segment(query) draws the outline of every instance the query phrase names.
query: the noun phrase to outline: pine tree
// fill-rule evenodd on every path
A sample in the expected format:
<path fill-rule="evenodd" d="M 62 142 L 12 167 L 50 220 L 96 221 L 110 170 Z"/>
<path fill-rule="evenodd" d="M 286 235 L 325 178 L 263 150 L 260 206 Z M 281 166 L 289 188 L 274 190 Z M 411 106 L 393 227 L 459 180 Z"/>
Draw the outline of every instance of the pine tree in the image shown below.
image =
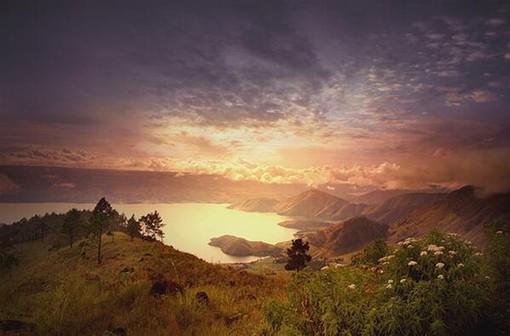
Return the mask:
<path fill-rule="evenodd" d="M 67 212 L 66 216 L 64 220 L 62 228 L 63 232 L 69 236 L 69 242 L 71 248 L 75 239 L 78 235 L 82 227 L 83 222 L 80 211 L 74 208 Z"/>
<path fill-rule="evenodd" d="M 135 219 L 134 215 L 132 215 L 132 216 L 127 222 L 127 232 L 130 237 L 131 237 L 131 241 L 133 241 L 133 238 L 139 236 L 140 234 L 141 229 L 140 222 Z"/>
<path fill-rule="evenodd" d="M 163 241 L 164 236 L 164 232 L 162 231 L 162 227 L 165 226 L 158 212 L 154 210 L 154 212 L 141 217 L 139 221 L 142 228 L 144 232 L 144 235 L 150 239 L 155 240 L 159 240 Z"/>
<path fill-rule="evenodd" d="M 98 202 L 93 211 L 90 221 L 94 235 L 98 238 L 98 264 L 101 264 L 101 256 L 102 234 L 106 232 L 108 229 L 115 214 L 115 211 L 105 198 L 103 196 Z"/>
<path fill-rule="evenodd" d="M 304 243 L 302 239 L 300 238 L 292 241 L 292 246 L 286 250 L 289 257 L 289 259 L 285 267 L 286 270 L 295 270 L 299 271 L 303 269 L 306 265 L 312 258 L 308 253 L 310 247 L 308 242 Z"/>

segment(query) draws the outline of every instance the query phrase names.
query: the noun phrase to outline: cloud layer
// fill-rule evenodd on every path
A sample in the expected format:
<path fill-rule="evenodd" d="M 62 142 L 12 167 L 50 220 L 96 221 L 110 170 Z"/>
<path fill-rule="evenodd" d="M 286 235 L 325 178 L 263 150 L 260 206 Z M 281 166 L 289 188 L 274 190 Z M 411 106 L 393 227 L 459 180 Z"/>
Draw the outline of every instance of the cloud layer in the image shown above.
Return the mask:
<path fill-rule="evenodd" d="M 510 145 L 510 95 L 510 24 L 508 3 L 452 1 L 446 3 L 395 1 L 384 2 L 200 1 L 187 2 L 56 2 L 34 5 L 11 2 L 0 5 L 4 20 L 0 22 L 0 141 L 0 164 L 35 165 L 166 170 L 197 174 L 221 174 L 235 180 L 255 180 L 269 183 L 334 184 L 395 188 L 434 185 L 480 184 L 494 190 L 507 188 Z"/>

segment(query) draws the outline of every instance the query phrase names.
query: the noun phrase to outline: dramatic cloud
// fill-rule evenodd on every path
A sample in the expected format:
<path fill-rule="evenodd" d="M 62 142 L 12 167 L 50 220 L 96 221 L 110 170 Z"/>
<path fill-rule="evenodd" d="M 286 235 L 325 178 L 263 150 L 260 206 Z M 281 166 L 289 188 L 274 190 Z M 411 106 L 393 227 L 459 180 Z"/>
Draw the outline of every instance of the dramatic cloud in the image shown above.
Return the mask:
<path fill-rule="evenodd" d="M 55 149 L 41 148 L 35 148 L 33 149 L 23 150 L 7 153 L 0 153 L 0 163 L 8 163 L 22 165 L 36 165 L 41 164 L 51 166 L 72 166 L 76 167 L 87 166 L 93 166 L 97 159 L 94 155 L 85 151 L 75 151 L 68 148 Z"/>
<path fill-rule="evenodd" d="M 326 1 L 215 1 L 161 2 L 151 1 L 103 1 L 1 2 L 0 32 L 0 164 L 39 165 L 96 168 L 170 170 L 182 174 L 219 174 L 234 180 L 254 180 L 269 183 L 297 183 L 316 186 L 341 184 L 392 188 L 437 185 L 481 184 L 495 190 L 507 185 L 508 177 L 500 167 L 506 168 L 510 149 L 510 67 L 510 19 L 510 3 L 451 1 L 437 3 L 393 0 L 384 2 Z M 73 188 L 61 181 L 60 188 Z M 474 164 L 483 157 L 485 165 Z"/>
<path fill-rule="evenodd" d="M 387 185 L 391 189 L 407 188 L 411 189 L 416 188 L 422 188 L 428 185 L 439 186 L 449 188 L 457 188 L 467 184 L 482 187 L 486 193 L 506 192 L 510 190 L 510 181 L 509 177 L 510 165 L 510 157 L 507 148 L 495 148 L 487 151 L 471 151 L 451 152 L 440 150 L 435 152 L 433 164 L 421 162 L 408 165 L 406 169 L 401 170 Z"/>

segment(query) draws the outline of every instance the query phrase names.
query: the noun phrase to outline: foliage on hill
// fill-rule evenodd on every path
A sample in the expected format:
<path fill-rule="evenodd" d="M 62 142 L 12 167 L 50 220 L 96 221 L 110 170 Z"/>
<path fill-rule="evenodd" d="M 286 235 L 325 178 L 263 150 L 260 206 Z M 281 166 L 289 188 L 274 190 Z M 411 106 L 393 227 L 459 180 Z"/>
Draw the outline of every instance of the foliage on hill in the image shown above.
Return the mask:
<path fill-rule="evenodd" d="M 285 279 L 275 276 L 270 278 L 209 263 L 155 241 L 134 240 L 122 233 L 116 233 L 115 241 L 106 238 L 103 243 L 103 261 L 101 266 L 97 266 L 95 246 L 88 240 L 77 241 L 72 248 L 67 246 L 55 252 L 49 252 L 47 243 L 39 241 L 15 245 L 12 250 L 19 258 L 19 265 L 9 272 L 0 274 L 0 320 L 20 320 L 36 324 L 35 335 L 103 335 L 106 329 L 124 328 L 131 335 L 246 335 L 261 327 L 263 317 L 260 306 L 270 298 L 281 297 Z M 151 287 L 158 282 L 174 284 L 182 288 L 183 293 L 169 291 L 166 295 L 151 296 Z"/>
<path fill-rule="evenodd" d="M 282 248 L 278 247 L 278 246 L 260 241 L 250 241 L 243 238 L 237 237 L 230 235 L 223 235 L 223 236 L 212 238 L 210 240 L 209 245 L 213 246 L 220 247 L 223 253 L 230 255 L 237 256 L 280 256 L 282 252 Z"/>
<path fill-rule="evenodd" d="M 123 232 L 135 237 L 150 240 L 163 239 L 164 234 L 161 228 L 165 225 L 157 211 L 143 216 L 137 220 L 132 216 L 129 222 L 123 213 L 121 214 L 110 205 L 103 197 L 97 204 L 94 210 L 84 210 L 70 209 L 66 214 L 47 213 L 41 216 L 36 215 L 28 219 L 24 218 L 9 225 L 0 225 L 0 246 L 7 247 L 12 245 L 34 241 L 49 241 L 51 249 L 56 250 L 62 248 L 67 244 L 71 245 L 78 239 L 94 236 L 98 239 L 99 232 L 111 235 L 115 232 Z"/>
<path fill-rule="evenodd" d="M 9 225 L 4 225 L 0 226 L 0 245 L 4 246 L 8 246 L 25 242 L 41 240 L 51 240 L 57 238 L 62 238 L 62 244 L 65 245 L 68 240 L 61 231 L 66 215 L 64 214 L 58 214 L 54 213 L 47 213 L 41 217 L 37 215 L 30 218 L 31 219 L 24 218 Z M 81 211 L 82 216 L 86 218 L 90 217 L 90 211 Z"/>
<path fill-rule="evenodd" d="M 492 228 L 491 247 L 487 256 L 481 255 L 466 241 L 461 240 L 458 236 L 431 231 L 424 239 L 406 239 L 398 247 L 380 259 L 378 265 L 373 267 L 366 266 L 331 269 L 320 272 L 303 271 L 294 275 L 288 288 L 289 301 L 273 301 L 265 307 L 265 314 L 270 327 L 267 334 L 274 335 L 449 335 L 500 334 L 509 330 L 508 322 L 504 317 L 509 308 L 508 293 L 510 242 L 509 234 Z"/>

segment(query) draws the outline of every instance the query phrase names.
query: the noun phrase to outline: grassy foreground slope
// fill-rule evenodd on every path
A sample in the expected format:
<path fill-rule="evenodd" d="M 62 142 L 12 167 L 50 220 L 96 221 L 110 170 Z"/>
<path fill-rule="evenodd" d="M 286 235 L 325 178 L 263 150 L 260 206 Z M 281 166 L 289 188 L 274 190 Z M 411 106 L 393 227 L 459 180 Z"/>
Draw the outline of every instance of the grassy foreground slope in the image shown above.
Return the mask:
<path fill-rule="evenodd" d="M 53 252 L 48 252 L 48 244 L 44 242 L 33 242 L 15 245 L 13 250 L 20 262 L 18 266 L 0 275 L 0 320 L 19 320 L 35 324 L 35 335 L 102 335 L 121 327 L 130 335 L 250 335 L 262 329 L 265 323 L 261 307 L 269 300 L 285 298 L 285 277 L 267 277 L 208 263 L 189 254 L 183 253 L 161 243 L 138 240 L 130 241 L 129 237 L 121 233 L 115 233 L 114 239 L 104 236 L 103 265 L 97 266 L 95 247 L 85 242 Z M 150 294 L 151 286 L 159 279 L 170 280 L 182 286 L 184 294 L 169 294 L 156 297 Z M 209 300 L 205 302 L 196 298 L 198 292 L 205 292 Z"/>

